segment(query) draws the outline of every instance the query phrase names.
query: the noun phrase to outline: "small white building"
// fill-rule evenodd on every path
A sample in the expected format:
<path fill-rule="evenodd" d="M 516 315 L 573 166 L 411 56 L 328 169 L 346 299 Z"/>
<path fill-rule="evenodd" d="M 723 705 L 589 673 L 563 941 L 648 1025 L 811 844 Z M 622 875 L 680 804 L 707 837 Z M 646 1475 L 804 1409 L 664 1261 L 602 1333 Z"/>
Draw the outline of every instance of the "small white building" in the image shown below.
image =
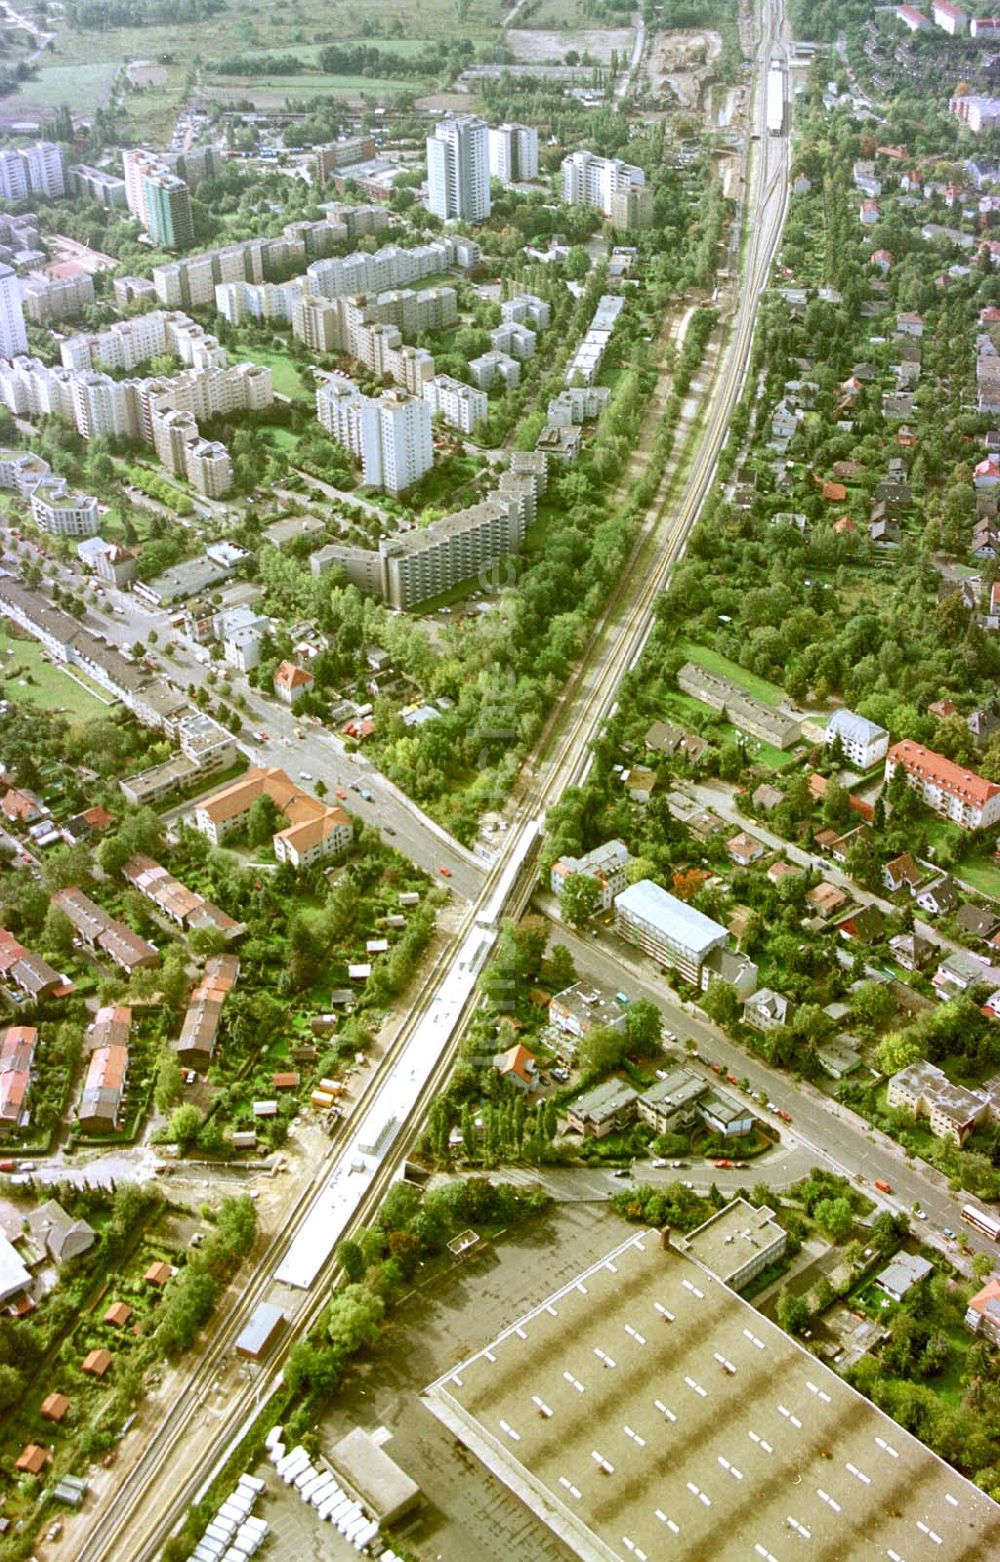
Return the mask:
<path fill-rule="evenodd" d="M 866 771 L 874 765 L 883 761 L 888 750 L 889 734 L 887 730 L 843 707 L 832 714 L 826 730 L 825 743 L 830 747 L 838 737 L 846 759 L 857 770 Z"/>

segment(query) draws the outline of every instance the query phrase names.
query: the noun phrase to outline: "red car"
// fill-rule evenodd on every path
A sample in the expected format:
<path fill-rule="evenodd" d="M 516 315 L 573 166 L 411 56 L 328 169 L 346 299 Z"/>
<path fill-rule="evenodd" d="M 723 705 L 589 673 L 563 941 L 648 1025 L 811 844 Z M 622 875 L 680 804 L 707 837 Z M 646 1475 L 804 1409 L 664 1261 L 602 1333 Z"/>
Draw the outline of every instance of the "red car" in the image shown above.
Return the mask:
<path fill-rule="evenodd" d="M 777 1113 L 780 1119 L 787 1123 L 791 1123 L 792 1121 L 791 1115 L 787 1111 L 779 1109 Z"/>
<path fill-rule="evenodd" d="M 714 1161 L 713 1164 L 716 1169 L 731 1169 L 733 1165 L 732 1161 L 728 1159 L 720 1159 Z"/>
<path fill-rule="evenodd" d="M 726 1081 L 732 1085 L 738 1085 L 738 1081 L 737 1077 L 730 1073 L 727 1073 L 725 1077 L 726 1077 Z"/>
<path fill-rule="evenodd" d="M 347 795 L 344 791 L 339 789 L 335 789 L 335 793 L 336 797 L 342 801 L 347 801 Z"/>
<path fill-rule="evenodd" d="M 439 873 L 447 878 L 452 878 L 452 871 L 446 866 L 442 865 L 439 869 Z"/>
<path fill-rule="evenodd" d="M 713 1062 L 708 1066 L 715 1072 L 720 1075 L 724 1072 L 723 1067 L 720 1063 Z"/>

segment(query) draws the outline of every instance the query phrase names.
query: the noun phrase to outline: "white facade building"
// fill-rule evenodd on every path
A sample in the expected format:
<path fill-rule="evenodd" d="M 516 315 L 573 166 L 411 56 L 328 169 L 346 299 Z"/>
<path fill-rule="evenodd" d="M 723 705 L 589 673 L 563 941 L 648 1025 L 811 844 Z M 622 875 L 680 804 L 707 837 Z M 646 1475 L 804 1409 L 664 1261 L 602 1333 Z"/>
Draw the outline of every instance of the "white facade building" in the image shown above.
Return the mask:
<path fill-rule="evenodd" d="M 430 405 L 423 399 L 398 391 L 385 391 L 379 399 L 364 398 L 361 416 L 361 456 L 365 483 L 398 494 L 415 484 L 433 465 L 433 443 Z"/>
<path fill-rule="evenodd" d="M 700 985 L 701 968 L 710 952 L 727 944 L 727 931 L 695 908 L 680 900 L 649 880 L 639 880 L 615 898 L 615 927 L 617 932 L 662 965 L 675 968 L 679 974 L 695 986 Z"/>
<path fill-rule="evenodd" d="M 10 359 L 28 352 L 28 341 L 24 318 L 18 279 L 13 269 L 0 263 L 0 358 Z"/>
<path fill-rule="evenodd" d="M 645 175 L 643 169 L 616 159 L 600 157 L 584 149 L 569 154 L 562 162 L 562 199 L 566 204 L 586 206 L 600 211 L 611 218 L 615 196 L 632 187 L 645 186 Z"/>
<path fill-rule="evenodd" d="M 0 197 L 11 202 L 17 202 L 27 198 L 29 191 L 27 166 L 19 151 L 11 148 L 0 148 Z"/>
<path fill-rule="evenodd" d="M 519 123 L 505 123 L 489 129 L 489 175 L 505 186 L 536 178 L 538 173 L 538 133 L 536 129 Z"/>
<path fill-rule="evenodd" d="M 71 490 L 62 478 L 47 478 L 36 486 L 31 497 L 32 516 L 40 530 L 50 535 L 85 537 L 94 536 L 99 531 L 100 520 L 97 497 Z"/>
<path fill-rule="evenodd" d="M 835 738 L 839 738 L 847 761 L 856 769 L 864 771 L 883 760 L 888 750 L 889 733 L 879 726 L 847 709 L 840 709 L 833 713 L 827 726 L 825 740 L 827 746 L 831 746 Z"/>
<path fill-rule="evenodd" d="M 446 423 L 466 433 L 473 433 L 476 427 L 488 419 L 488 399 L 485 392 L 446 375 L 438 375 L 424 383 L 422 392 L 425 402 L 431 413 L 440 413 Z"/>
<path fill-rule="evenodd" d="M 488 128 L 483 120 L 471 115 L 458 115 L 445 118 L 435 126 L 434 134 L 427 139 L 428 207 L 441 220 L 455 219 L 471 222 L 483 221 L 489 216 L 491 208 Z"/>
<path fill-rule="evenodd" d="M 27 167 L 29 187 L 32 193 L 41 194 L 51 199 L 60 198 L 66 194 L 65 160 L 61 147 L 56 143 L 40 141 L 24 149 L 22 154 Z"/>

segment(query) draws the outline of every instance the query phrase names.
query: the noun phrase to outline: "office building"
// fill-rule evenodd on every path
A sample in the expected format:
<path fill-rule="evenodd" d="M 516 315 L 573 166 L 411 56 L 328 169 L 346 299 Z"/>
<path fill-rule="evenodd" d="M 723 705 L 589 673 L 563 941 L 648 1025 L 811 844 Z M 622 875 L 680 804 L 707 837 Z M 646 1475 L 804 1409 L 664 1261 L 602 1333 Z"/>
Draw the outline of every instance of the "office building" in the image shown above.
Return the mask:
<path fill-rule="evenodd" d="M 1000 1507 L 726 1284 L 709 1265 L 721 1257 L 720 1269 L 739 1259 L 746 1239 L 721 1244 L 703 1227 L 705 1258 L 653 1229 L 634 1233 L 502 1331 L 469 1359 L 453 1364 L 423 1395 L 424 1406 L 577 1557 L 589 1562 L 668 1562 L 674 1558 L 737 1562 L 782 1562 L 811 1554 L 848 1562 L 945 1562 L 994 1556 L 1000 1549 Z"/>
<path fill-rule="evenodd" d="M 580 150 L 569 154 L 561 164 L 562 198 L 566 204 L 586 206 L 599 211 L 608 218 L 612 217 L 614 196 L 634 186 L 645 186 L 645 175 L 642 169 L 617 159 L 600 157 L 586 150 Z"/>
<path fill-rule="evenodd" d="M 427 139 L 428 207 L 432 213 L 445 221 L 454 219 L 473 223 L 485 220 L 491 211 L 489 179 L 489 138 L 486 123 L 472 114 L 446 117 L 435 126 L 433 135 Z"/>
<path fill-rule="evenodd" d="M 0 359 L 12 359 L 28 352 L 28 340 L 24 320 L 19 281 L 13 269 L 0 262 Z"/>
<path fill-rule="evenodd" d="M 361 456 L 365 483 L 397 495 L 415 484 L 433 466 L 433 443 L 430 405 L 422 399 L 401 391 L 384 391 L 379 399 L 365 398 L 361 416 Z"/>
<path fill-rule="evenodd" d="M 465 384 L 447 375 L 438 375 L 424 382 L 422 390 L 423 397 L 431 413 L 440 414 L 446 423 L 469 435 L 488 418 L 488 399 L 485 392 Z"/>
<path fill-rule="evenodd" d="M 674 969 L 693 986 L 699 986 L 701 969 L 709 953 L 726 944 L 727 930 L 687 903 L 670 894 L 647 878 L 627 888 L 615 898 L 615 929 L 628 941 L 637 945 L 657 963 Z"/>
<path fill-rule="evenodd" d="M 490 176 L 505 186 L 536 178 L 538 173 L 538 133 L 536 129 L 519 123 L 505 123 L 495 127 L 490 127 L 488 132 L 489 166 Z"/>
<path fill-rule="evenodd" d="M 740 1195 L 692 1231 L 677 1240 L 678 1249 L 696 1260 L 732 1290 L 740 1292 L 757 1276 L 783 1256 L 787 1246 L 787 1233 L 774 1219 L 774 1211 L 765 1206 L 755 1207 Z"/>

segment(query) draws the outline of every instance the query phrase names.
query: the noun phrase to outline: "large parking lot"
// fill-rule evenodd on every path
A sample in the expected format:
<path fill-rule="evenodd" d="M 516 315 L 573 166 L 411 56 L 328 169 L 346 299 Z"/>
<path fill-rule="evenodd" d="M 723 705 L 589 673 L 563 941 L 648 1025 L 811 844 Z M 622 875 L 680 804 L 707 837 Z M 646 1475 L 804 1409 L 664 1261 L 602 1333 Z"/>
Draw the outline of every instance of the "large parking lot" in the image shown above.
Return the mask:
<path fill-rule="evenodd" d="M 395 1311 L 376 1352 L 356 1365 L 332 1405 L 321 1430 L 321 1446 L 327 1451 L 355 1424 L 371 1432 L 382 1426 L 392 1434 L 384 1449 L 420 1485 L 424 1499 L 416 1514 L 403 1521 L 399 1534 L 409 1552 L 424 1562 L 451 1562 L 475 1558 L 482 1562 L 565 1562 L 573 1555 L 504 1488 L 487 1473 L 419 1401 L 424 1387 L 621 1240 L 629 1228 L 605 1206 L 566 1205 L 485 1247 L 417 1291 Z M 327 1524 L 323 1524 L 284 1488 L 277 1495 L 272 1471 L 259 1512 L 274 1526 L 273 1554 L 277 1562 L 304 1562 L 313 1557 L 355 1556 Z"/>

